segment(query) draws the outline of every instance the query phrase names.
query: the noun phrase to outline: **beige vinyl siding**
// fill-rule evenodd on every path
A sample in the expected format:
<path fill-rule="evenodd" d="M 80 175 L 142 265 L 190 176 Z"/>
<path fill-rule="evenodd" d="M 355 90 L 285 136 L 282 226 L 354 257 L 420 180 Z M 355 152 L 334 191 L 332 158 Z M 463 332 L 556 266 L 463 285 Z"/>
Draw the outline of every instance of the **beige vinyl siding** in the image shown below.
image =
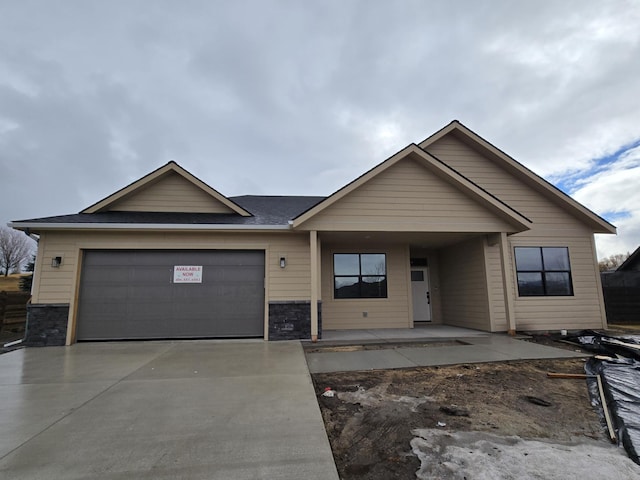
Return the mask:
<path fill-rule="evenodd" d="M 503 283 L 502 266 L 500 256 L 500 249 L 498 244 L 489 245 L 486 241 L 484 246 L 485 254 L 485 269 L 486 273 L 489 308 L 491 320 L 491 331 L 498 332 L 509 330 L 506 317 L 505 302 Z M 509 281 L 514 281 L 511 277 Z"/>
<path fill-rule="evenodd" d="M 519 297 L 516 286 L 516 293 L 515 307 L 518 330 L 543 330 L 603 328 L 603 319 L 600 307 L 600 293 L 596 275 L 600 273 L 593 267 L 594 255 L 591 239 L 585 236 L 570 237 L 566 236 L 551 239 L 545 236 L 537 237 L 530 235 L 526 237 L 514 236 L 510 238 L 510 256 L 512 264 L 514 264 L 514 246 L 553 246 L 568 247 L 570 259 L 572 280 L 574 296 Z M 515 264 L 513 266 L 513 273 L 515 278 Z"/>
<path fill-rule="evenodd" d="M 153 182 L 118 201 L 109 207 L 109 211 L 172 212 L 207 213 L 234 213 L 231 209 L 177 173 L 170 173 Z"/>
<path fill-rule="evenodd" d="M 322 306 L 322 321 L 323 329 L 357 329 L 380 328 L 409 328 L 414 323 L 410 317 L 408 285 L 409 277 L 408 270 L 409 266 L 408 249 L 406 245 L 384 245 L 379 248 L 372 247 L 360 248 L 356 245 L 351 246 L 323 244 L 321 272 Z M 386 253 L 388 298 L 382 299 L 334 299 L 333 274 L 333 253 Z M 363 312 L 367 312 L 367 317 L 363 317 Z"/>
<path fill-rule="evenodd" d="M 308 234 L 276 234 L 254 233 L 239 234 L 235 233 L 143 232 L 134 233 L 124 232 L 46 232 L 41 235 L 37 261 L 40 274 L 36 279 L 32 303 L 73 303 L 80 269 L 80 249 L 254 249 L 267 251 L 266 264 L 268 282 L 267 289 L 267 300 L 310 300 L 309 253 Z M 64 256 L 63 265 L 59 268 L 50 267 L 51 258 L 60 255 Z M 283 270 L 279 265 L 280 256 L 287 257 L 287 266 Z"/>
<path fill-rule="evenodd" d="M 303 228 L 311 230 L 364 231 L 417 231 L 440 232 L 485 232 L 512 231 L 514 228 L 453 186 L 430 172 L 427 168 L 408 158 L 400 161 L 348 194 L 330 207 L 303 223 Z"/>
<path fill-rule="evenodd" d="M 443 323 L 461 327 L 484 330 L 490 330 L 489 310 L 484 257 L 484 247 L 482 238 L 477 238 L 442 249 L 439 256 L 440 278 Z"/>
<path fill-rule="evenodd" d="M 480 154 L 452 135 L 448 135 L 427 147 L 427 151 L 498 198 L 503 201 L 533 222 L 532 230 L 543 231 L 558 233 L 558 231 L 572 232 L 577 229 L 585 233 L 589 232 L 586 226 L 544 195 L 510 173 L 494 162 Z"/>
<path fill-rule="evenodd" d="M 593 233 L 588 227 L 547 197 L 452 135 L 447 135 L 428 147 L 428 151 L 470 179 L 514 208 L 534 222 L 531 230 L 509 236 L 510 248 L 509 256 L 511 263 L 509 267 L 516 294 L 515 305 L 517 330 L 550 330 L 580 328 L 602 328 L 604 319 L 601 313 L 599 287 L 592 243 Z M 522 246 L 569 246 L 574 290 L 574 297 L 518 297 L 512 248 L 517 245 Z M 490 260 L 491 270 L 495 271 L 499 265 L 499 257 L 495 260 Z M 499 303 L 496 293 L 490 293 L 493 307 Z M 496 282 L 491 282 L 490 292 L 497 291 Z"/>

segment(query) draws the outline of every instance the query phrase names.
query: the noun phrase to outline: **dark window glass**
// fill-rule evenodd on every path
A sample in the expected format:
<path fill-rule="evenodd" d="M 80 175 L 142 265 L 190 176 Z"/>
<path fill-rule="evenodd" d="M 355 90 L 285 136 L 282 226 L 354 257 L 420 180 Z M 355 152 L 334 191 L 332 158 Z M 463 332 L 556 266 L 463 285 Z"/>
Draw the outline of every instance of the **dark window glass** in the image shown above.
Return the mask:
<path fill-rule="evenodd" d="M 358 296 L 359 288 L 359 277 L 335 277 L 335 298 L 353 298 L 354 296 Z"/>
<path fill-rule="evenodd" d="M 570 276 L 568 272 L 545 272 L 545 279 L 546 295 L 572 295 L 571 289 Z"/>
<path fill-rule="evenodd" d="M 424 281 L 424 271 L 411 271 L 411 281 Z"/>
<path fill-rule="evenodd" d="M 385 254 L 360 254 L 361 264 L 361 275 L 386 275 Z"/>
<path fill-rule="evenodd" d="M 568 296 L 573 295 L 568 247 L 515 247 L 515 254 L 518 288 L 519 296 Z"/>
<path fill-rule="evenodd" d="M 538 247 L 530 248 L 532 247 L 516 247 L 515 251 L 516 261 L 518 271 L 522 270 L 529 271 L 534 270 L 541 271 L 543 268 L 541 249 Z"/>
<path fill-rule="evenodd" d="M 334 298 L 387 298 L 386 254 L 334 254 Z"/>
<path fill-rule="evenodd" d="M 522 296 L 540 295 L 544 295 L 544 290 L 542 278 L 542 273 L 518 272 L 517 276 L 519 293 Z"/>
<path fill-rule="evenodd" d="M 566 271 L 570 270 L 569 265 L 569 261 L 568 252 L 566 248 L 550 248 L 546 247 L 542 249 L 543 254 L 544 266 L 544 270 L 561 271 Z"/>
<path fill-rule="evenodd" d="M 360 272 L 359 267 L 359 258 L 358 254 L 334 254 L 334 275 L 359 275 Z"/>

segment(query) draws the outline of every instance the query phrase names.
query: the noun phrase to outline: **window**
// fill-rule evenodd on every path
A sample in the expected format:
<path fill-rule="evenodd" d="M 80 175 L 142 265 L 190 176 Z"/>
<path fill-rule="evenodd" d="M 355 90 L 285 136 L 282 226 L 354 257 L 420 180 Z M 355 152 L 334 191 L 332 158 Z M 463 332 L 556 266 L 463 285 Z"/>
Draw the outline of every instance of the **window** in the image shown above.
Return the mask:
<path fill-rule="evenodd" d="M 515 257 L 517 274 L 518 290 L 520 296 L 569 296 L 573 295 L 568 247 L 515 247 Z"/>
<path fill-rule="evenodd" d="M 386 254 L 341 254 L 334 254 L 334 298 L 387 298 Z"/>

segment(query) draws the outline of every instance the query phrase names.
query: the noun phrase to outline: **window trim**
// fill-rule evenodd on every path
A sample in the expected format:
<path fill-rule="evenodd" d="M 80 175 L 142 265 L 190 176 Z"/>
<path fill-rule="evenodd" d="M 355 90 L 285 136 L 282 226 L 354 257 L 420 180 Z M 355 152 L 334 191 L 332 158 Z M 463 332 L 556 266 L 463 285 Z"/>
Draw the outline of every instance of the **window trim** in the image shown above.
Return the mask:
<path fill-rule="evenodd" d="M 383 252 L 333 252 L 332 255 L 333 291 L 333 300 L 359 300 L 361 299 L 374 300 L 388 299 L 388 284 L 387 261 L 387 253 Z M 350 275 L 346 274 L 342 275 L 337 275 L 335 272 L 335 255 L 358 255 L 358 265 L 359 273 Z M 384 296 L 362 296 L 362 281 L 363 277 L 384 277 L 385 287 Z M 362 255 L 384 255 L 384 268 L 385 266 L 384 274 L 377 274 L 375 275 L 362 273 Z M 336 282 L 336 278 L 348 278 L 351 277 L 358 277 L 359 292 L 359 296 L 342 297 L 337 295 Z"/>
<path fill-rule="evenodd" d="M 573 285 L 571 262 L 569 248 L 568 246 L 533 246 L 523 245 L 513 247 L 516 286 L 519 298 L 563 297 L 571 297 L 575 296 Z M 542 270 L 524 269 L 518 269 L 517 260 L 516 250 L 519 248 L 535 248 L 539 249 L 542 263 Z M 541 277 L 543 293 L 537 294 L 522 294 L 520 290 L 520 284 L 517 277 L 521 273 L 539 273 Z M 564 249 L 566 252 L 566 256 L 568 264 L 567 269 L 545 269 L 544 260 L 544 249 Z M 568 276 L 569 293 L 564 294 L 552 293 L 547 293 L 546 273 L 566 273 Z"/>

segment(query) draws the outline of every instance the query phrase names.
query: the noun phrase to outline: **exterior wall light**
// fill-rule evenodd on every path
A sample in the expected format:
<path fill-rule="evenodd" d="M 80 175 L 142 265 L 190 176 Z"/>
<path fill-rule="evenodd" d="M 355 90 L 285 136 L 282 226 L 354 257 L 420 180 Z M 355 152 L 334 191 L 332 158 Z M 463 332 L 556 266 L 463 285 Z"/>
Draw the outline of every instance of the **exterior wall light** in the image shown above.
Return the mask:
<path fill-rule="evenodd" d="M 60 256 L 55 256 L 57 257 L 53 257 L 51 261 L 51 267 L 55 268 L 59 268 L 62 264 L 62 257 Z"/>
<path fill-rule="evenodd" d="M 286 258 L 281 256 L 279 262 L 280 268 L 285 268 L 286 266 Z"/>

